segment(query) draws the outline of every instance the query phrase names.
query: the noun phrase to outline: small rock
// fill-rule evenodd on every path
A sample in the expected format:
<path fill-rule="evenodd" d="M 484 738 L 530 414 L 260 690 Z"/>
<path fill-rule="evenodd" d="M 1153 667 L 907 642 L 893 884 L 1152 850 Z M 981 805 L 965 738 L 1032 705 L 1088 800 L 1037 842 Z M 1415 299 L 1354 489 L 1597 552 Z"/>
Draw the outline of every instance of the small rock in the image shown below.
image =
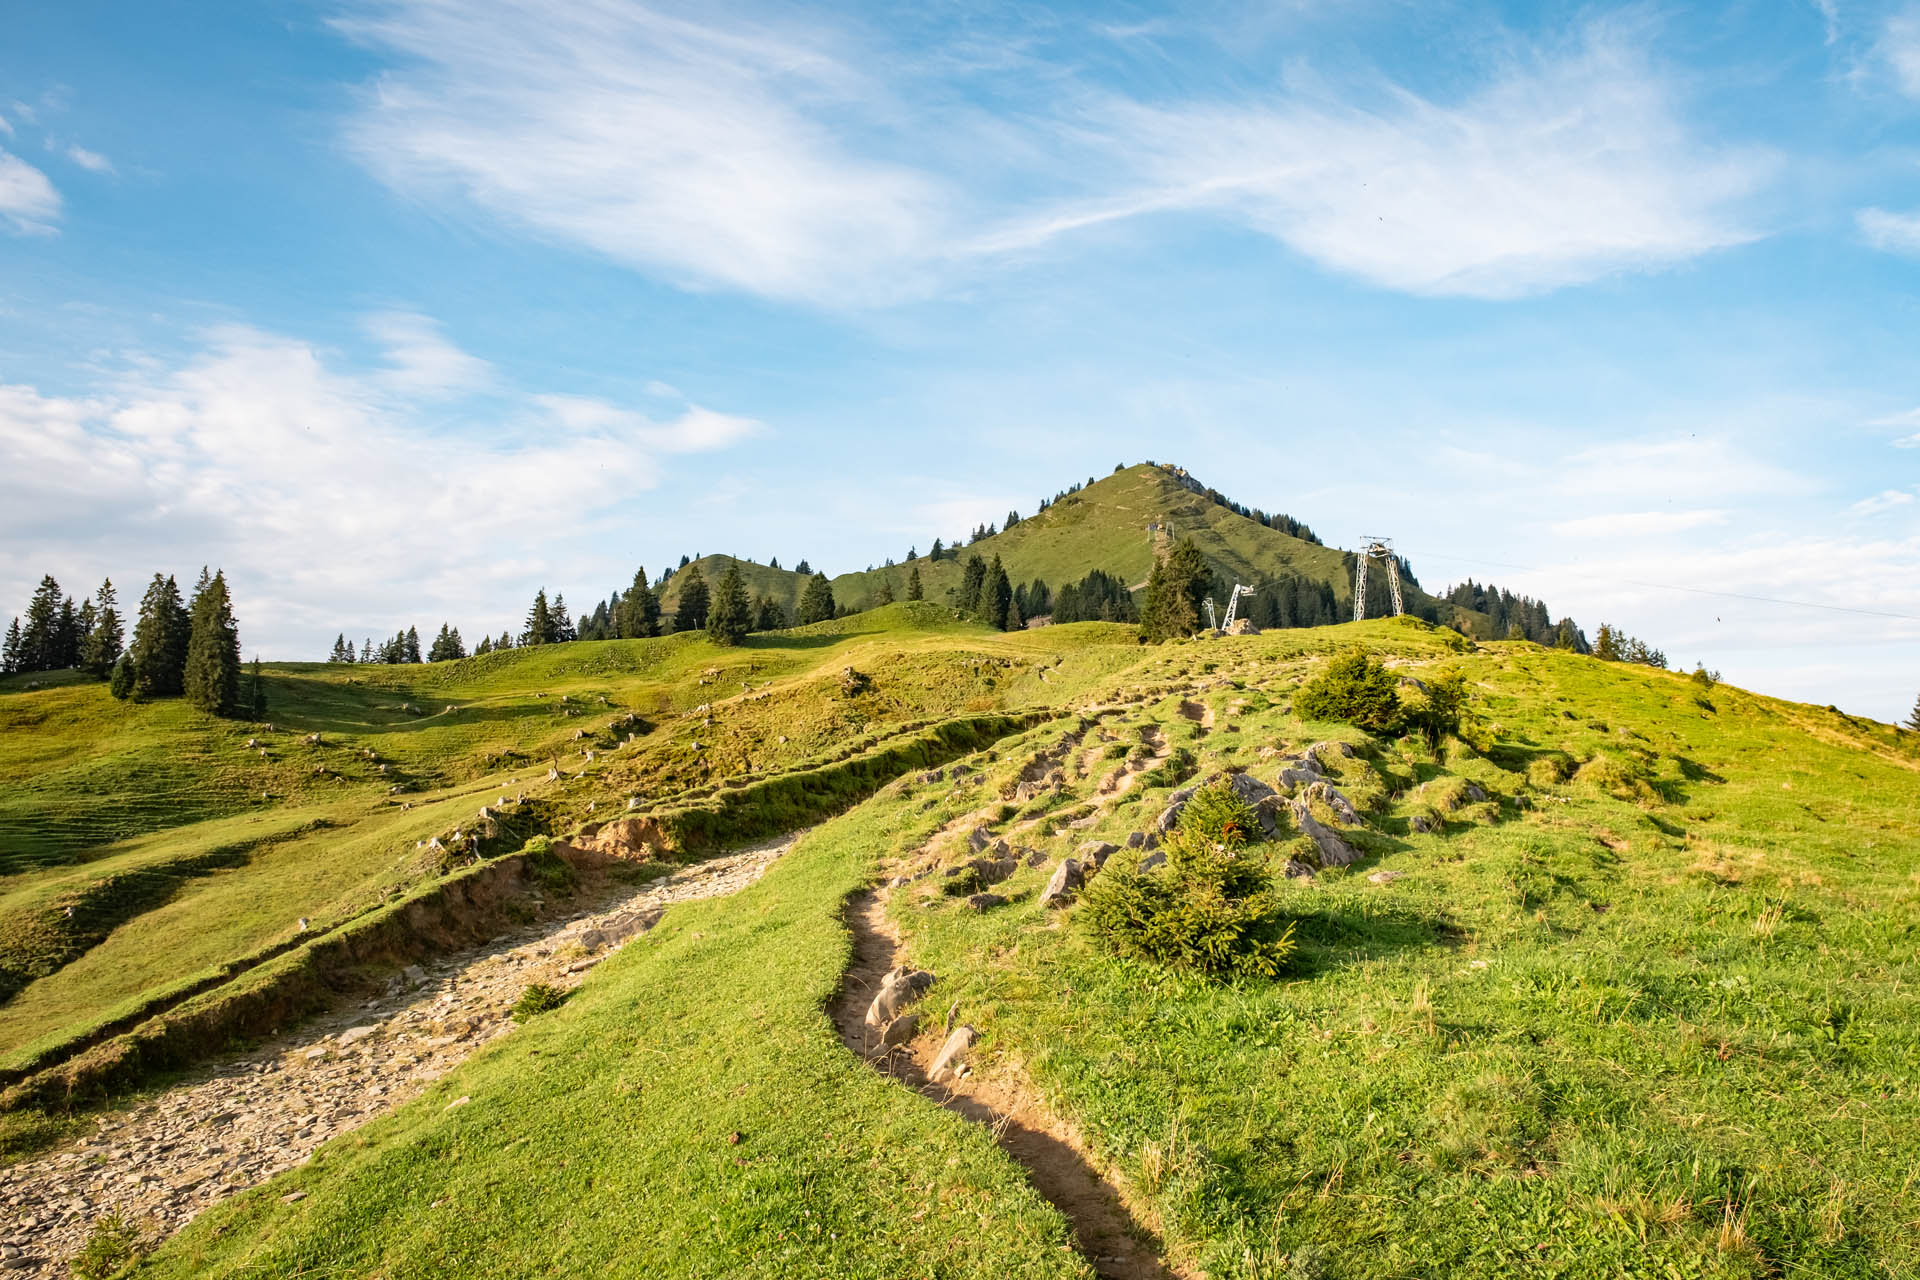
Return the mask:
<path fill-rule="evenodd" d="M 1070 903 L 1075 892 L 1082 887 L 1084 879 L 1081 865 L 1075 858 L 1065 858 L 1056 868 L 1042 893 L 1042 903 L 1049 907 L 1060 907 Z"/>
<path fill-rule="evenodd" d="M 1368 882 L 1377 885 L 1385 885 L 1404 877 L 1406 873 L 1392 870 L 1380 870 L 1370 874 L 1367 878 Z"/>
<path fill-rule="evenodd" d="M 1076 858 L 1081 862 L 1082 866 L 1096 872 L 1102 867 L 1108 856 L 1119 851 L 1119 846 L 1109 842 L 1090 840 L 1082 843 L 1076 851 Z"/>
<path fill-rule="evenodd" d="M 879 1042 L 882 1048 L 891 1049 L 908 1042 L 918 1033 L 919 1014 L 909 1012 L 896 1017 L 885 1026 L 880 1035 Z"/>
<path fill-rule="evenodd" d="M 463 1095 L 446 1104 L 442 1111 L 450 1110 L 470 1104 L 471 1100 L 469 1095 Z"/>
<path fill-rule="evenodd" d="M 1142 858 L 1138 865 L 1139 872 L 1146 873 L 1165 865 L 1167 859 L 1164 851 L 1155 851 Z"/>
<path fill-rule="evenodd" d="M 306 1199 L 309 1193 L 303 1190 L 296 1190 L 280 1197 L 282 1203 L 291 1204 Z"/>
<path fill-rule="evenodd" d="M 350 1028 L 339 1035 L 336 1043 L 341 1047 L 346 1047 L 372 1037 L 379 1033 L 379 1027 L 369 1024 Z"/>
<path fill-rule="evenodd" d="M 1008 900 L 1001 895 L 990 893 L 976 893 L 968 897 L 965 901 L 966 906 L 976 911 L 985 911 L 1005 904 Z"/>
<path fill-rule="evenodd" d="M 936 1056 L 928 1072 L 929 1080 L 938 1081 L 948 1074 L 956 1072 L 963 1065 L 966 1053 L 976 1041 L 977 1033 L 973 1027 L 963 1024 L 952 1031 Z"/>

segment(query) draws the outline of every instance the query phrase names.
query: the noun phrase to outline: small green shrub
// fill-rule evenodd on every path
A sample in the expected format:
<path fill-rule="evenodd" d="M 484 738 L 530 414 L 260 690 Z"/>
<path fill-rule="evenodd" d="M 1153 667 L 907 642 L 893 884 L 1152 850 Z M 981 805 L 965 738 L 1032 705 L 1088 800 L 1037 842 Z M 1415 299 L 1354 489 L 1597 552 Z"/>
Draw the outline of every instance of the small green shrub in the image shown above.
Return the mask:
<path fill-rule="evenodd" d="M 1470 719 L 1467 709 L 1467 686 L 1465 676 L 1457 670 L 1447 670 L 1425 679 L 1425 690 L 1414 689 L 1402 703 L 1401 717 L 1404 728 L 1424 738 L 1430 747 L 1436 747 L 1448 736 L 1469 737 L 1465 729 Z"/>
<path fill-rule="evenodd" d="M 1364 651 L 1356 650 L 1333 660 L 1325 671 L 1302 687 L 1294 699 L 1293 712 L 1304 719 L 1350 723 L 1373 734 L 1392 734 L 1402 727 L 1402 708 L 1397 692 L 1397 677 Z"/>
<path fill-rule="evenodd" d="M 1528 764 L 1527 773 L 1529 783 L 1537 788 L 1546 788 L 1565 782 L 1573 773 L 1573 762 L 1569 756 L 1559 753 L 1537 757 Z"/>
<path fill-rule="evenodd" d="M 529 984 L 510 1011 L 515 1022 L 524 1022 L 534 1016 L 559 1008 L 569 998 L 569 994 L 544 983 Z"/>
<path fill-rule="evenodd" d="M 1168 859 L 1163 867 L 1144 874 L 1112 863 L 1088 884 L 1076 920 L 1113 952 L 1213 975 L 1276 977 L 1286 966 L 1296 949 L 1292 924 L 1283 920 L 1264 861 L 1247 847 L 1252 811 L 1224 784 L 1198 792 L 1163 845 Z"/>
<path fill-rule="evenodd" d="M 146 1249 L 144 1240 L 132 1222 L 122 1213 L 115 1211 L 96 1221 L 83 1248 L 68 1261 L 74 1280 L 105 1280 L 122 1272 L 145 1256 Z"/>

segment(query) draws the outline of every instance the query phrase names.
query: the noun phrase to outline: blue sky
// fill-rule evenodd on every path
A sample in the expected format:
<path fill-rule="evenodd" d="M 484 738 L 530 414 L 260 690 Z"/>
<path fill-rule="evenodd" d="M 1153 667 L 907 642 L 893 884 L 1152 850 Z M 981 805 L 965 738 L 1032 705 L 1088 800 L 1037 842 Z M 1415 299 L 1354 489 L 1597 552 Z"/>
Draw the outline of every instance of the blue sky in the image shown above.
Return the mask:
<path fill-rule="evenodd" d="M 1920 622 L 1686 594 L 1680 586 L 1920 616 L 1920 7 L 1814 2 L 1688 6 L 1313 4 L 791 6 L 344 0 L 337 2 L 10 5 L 0 75 L 0 599 L 21 602 L 44 571 L 73 588 L 222 564 L 234 580 L 246 644 L 270 657 L 321 657 L 336 633 L 504 629 L 540 584 L 580 605 L 684 553 L 722 551 L 842 570 L 901 556 L 1122 462 L 1174 460 L 1241 501 L 1298 516 L 1335 544 L 1391 533 L 1430 589 L 1470 576 L 1538 594 L 1591 630 L 1606 619 L 1751 688 L 1896 719 L 1920 691 Z"/>

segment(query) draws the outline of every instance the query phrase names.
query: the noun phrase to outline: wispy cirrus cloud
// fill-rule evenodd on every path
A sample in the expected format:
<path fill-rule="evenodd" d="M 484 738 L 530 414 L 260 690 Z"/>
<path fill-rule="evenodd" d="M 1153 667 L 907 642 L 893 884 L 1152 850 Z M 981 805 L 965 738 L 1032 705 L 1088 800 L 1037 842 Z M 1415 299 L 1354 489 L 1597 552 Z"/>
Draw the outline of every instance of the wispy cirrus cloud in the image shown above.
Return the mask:
<path fill-rule="evenodd" d="M 1920 212 L 1900 213 L 1872 206 L 1856 213 L 1856 224 L 1869 244 L 1883 251 L 1908 255 L 1920 255 Z"/>
<path fill-rule="evenodd" d="M 60 215 L 62 204 L 59 194 L 44 173 L 4 149 L 0 149 L 0 220 L 20 234 L 47 234 L 53 231 Z"/>
<path fill-rule="evenodd" d="M 115 167 L 110 159 L 99 153 L 76 144 L 71 144 L 66 149 L 65 153 L 68 159 L 82 168 L 94 173 L 110 175 L 115 172 Z"/>
<path fill-rule="evenodd" d="M 1192 94 L 1152 100 L 1084 88 L 1071 64 L 951 68 L 889 48 L 883 32 L 774 24 L 764 16 L 587 1 L 548 13 L 486 0 L 361 0 L 338 27 L 396 59 L 348 126 L 351 148 L 374 173 L 409 196 L 474 208 L 544 237 L 582 247 L 688 288 L 722 288 L 831 306 L 879 305 L 948 289 L 985 265 L 1057 245 L 1089 227 L 1169 211 L 1227 219 L 1277 239 L 1319 266 L 1409 293 L 1508 298 L 1672 264 L 1761 235 L 1742 209 L 1775 168 L 1768 152 L 1712 143 L 1688 124 L 1679 95 L 1630 34 L 1596 24 L 1571 52 L 1520 48 L 1457 100 L 1439 101 L 1381 77 L 1338 85 L 1277 83 L 1229 100 Z"/>
<path fill-rule="evenodd" d="M 1910 7 L 1887 19 L 1877 48 L 1888 65 L 1901 92 L 1911 98 L 1920 98 L 1920 7 Z"/>

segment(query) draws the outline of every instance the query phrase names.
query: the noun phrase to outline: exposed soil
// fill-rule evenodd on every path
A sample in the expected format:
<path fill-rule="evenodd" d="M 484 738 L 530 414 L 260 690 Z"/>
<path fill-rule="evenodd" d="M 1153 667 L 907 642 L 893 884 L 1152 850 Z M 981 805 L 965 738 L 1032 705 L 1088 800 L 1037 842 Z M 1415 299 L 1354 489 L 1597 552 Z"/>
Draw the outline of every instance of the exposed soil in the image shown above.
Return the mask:
<path fill-rule="evenodd" d="M 0 1170 L 0 1264 L 7 1276 L 62 1277 L 98 1218 L 117 1210 L 134 1220 L 151 1240 L 171 1236 L 206 1208 L 306 1160 L 317 1146 L 415 1097 L 482 1046 L 512 1032 L 511 1005 L 535 981 L 566 990 L 674 903 L 729 894 L 749 885 L 798 838 L 791 835 L 688 866 L 641 885 L 615 876 L 593 876 L 545 919 L 398 974 L 383 995 L 320 1015 L 250 1053 L 200 1068 L 177 1085 L 133 1108 L 101 1116 L 97 1133 L 54 1152 Z"/>
<path fill-rule="evenodd" d="M 1070 1221 L 1078 1249 L 1103 1280 L 1182 1280 L 1185 1274 L 1169 1269 L 1160 1258 L 1156 1239 L 1127 1209 L 1116 1187 L 1097 1170 L 1072 1130 L 1046 1111 L 1023 1083 L 1002 1072 L 966 1075 L 940 1084 L 928 1082 L 926 1072 L 947 1031 L 936 1018 L 940 1000 L 937 984 L 920 1007 L 925 1029 L 915 1042 L 878 1053 L 864 1021 L 865 1012 L 887 971 L 898 963 L 899 939 L 876 893 L 857 894 L 848 904 L 847 920 L 854 937 L 854 954 L 830 1012 L 844 1045 L 871 1065 L 951 1111 L 988 1128 L 1002 1149 L 1022 1166 L 1033 1186 Z"/>

